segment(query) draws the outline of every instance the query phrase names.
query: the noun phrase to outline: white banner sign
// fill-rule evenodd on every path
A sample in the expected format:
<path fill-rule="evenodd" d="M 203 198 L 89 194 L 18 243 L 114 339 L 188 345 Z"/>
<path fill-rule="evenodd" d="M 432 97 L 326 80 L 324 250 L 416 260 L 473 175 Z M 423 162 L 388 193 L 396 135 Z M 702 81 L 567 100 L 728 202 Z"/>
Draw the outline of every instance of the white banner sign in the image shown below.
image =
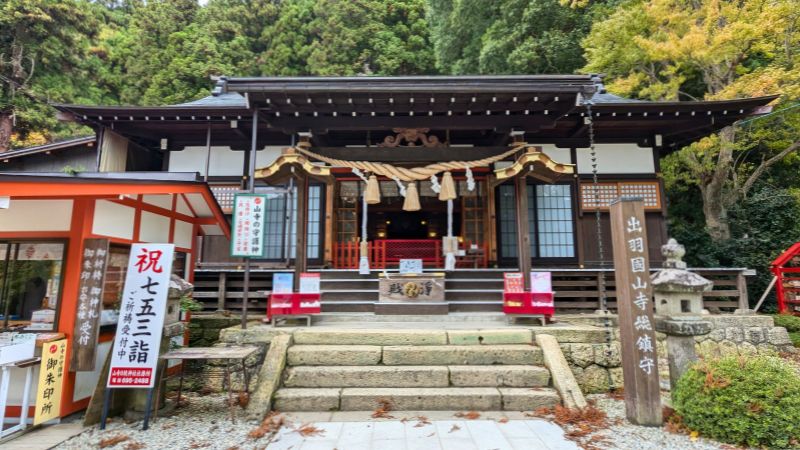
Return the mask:
<path fill-rule="evenodd" d="M 154 384 L 165 315 L 174 248 L 173 244 L 132 244 L 112 354 L 111 364 L 107 386 L 111 388 L 152 388 Z"/>
<path fill-rule="evenodd" d="M 255 194 L 236 194 L 234 200 L 231 246 L 230 254 L 234 257 L 263 257 L 264 253 L 263 239 L 264 235 L 264 217 L 267 195 Z"/>

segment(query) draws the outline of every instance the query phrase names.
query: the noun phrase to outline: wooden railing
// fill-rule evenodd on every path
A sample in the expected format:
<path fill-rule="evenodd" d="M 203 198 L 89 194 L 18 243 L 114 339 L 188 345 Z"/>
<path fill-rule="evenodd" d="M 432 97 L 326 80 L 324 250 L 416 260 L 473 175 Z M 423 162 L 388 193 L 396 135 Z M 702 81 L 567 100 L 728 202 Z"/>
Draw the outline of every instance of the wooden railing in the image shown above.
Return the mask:
<path fill-rule="evenodd" d="M 368 241 L 368 250 L 370 267 L 374 269 L 397 268 L 401 259 L 421 259 L 424 267 L 443 268 L 442 244 L 440 240 L 434 239 L 410 240 L 384 239 Z M 334 243 L 333 266 L 338 269 L 357 269 L 359 265 L 360 251 L 360 242 L 344 242 L 342 243 Z"/>
<path fill-rule="evenodd" d="M 616 310 L 616 287 L 613 270 L 548 268 L 538 268 L 534 270 L 551 272 L 556 296 L 556 306 L 558 311 L 591 312 L 601 308 L 600 282 L 602 273 L 605 279 L 607 306 L 610 310 Z M 204 304 L 204 311 L 225 310 L 237 312 L 242 308 L 243 291 L 242 271 L 234 267 L 216 268 L 205 267 L 196 271 L 194 299 Z M 737 268 L 697 268 L 691 270 L 713 281 L 714 289 L 703 294 L 705 307 L 713 313 L 722 312 L 731 312 L 738 308 L 748 308 L 748 296 L 746 278 L 753 271 Z M 249 297 L 251 301 L 249 307 L 256 315 L 265 311 L 265 297 L 262 292 L 271 290 L 272 272 L 292 270 L 291 269 L 261 269 L 253 271 L 251 277 Z M 497 277 L 495 290 L 502 289 L 502 276 L 500 271 L 475 272 L 482 273 L 481 277 Z M 500 298 L 500 293 L 487 293 L 487 297 Z M 357 269 L 357 250 L 354 264 Z"/>

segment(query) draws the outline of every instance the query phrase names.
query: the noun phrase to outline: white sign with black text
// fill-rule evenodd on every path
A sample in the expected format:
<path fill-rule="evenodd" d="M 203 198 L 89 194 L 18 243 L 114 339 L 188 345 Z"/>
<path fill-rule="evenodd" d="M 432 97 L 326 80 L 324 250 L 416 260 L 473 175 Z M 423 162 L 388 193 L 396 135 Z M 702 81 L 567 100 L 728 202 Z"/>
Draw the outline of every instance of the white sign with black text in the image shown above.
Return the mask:
<path fill-rule="evenodd" d="M 152 388 L 154 384 L 165 315 L 174 249 L 174 244 L 132 244 L 112 354 L 109 376 L 107 384 L 108 388 Z"/>

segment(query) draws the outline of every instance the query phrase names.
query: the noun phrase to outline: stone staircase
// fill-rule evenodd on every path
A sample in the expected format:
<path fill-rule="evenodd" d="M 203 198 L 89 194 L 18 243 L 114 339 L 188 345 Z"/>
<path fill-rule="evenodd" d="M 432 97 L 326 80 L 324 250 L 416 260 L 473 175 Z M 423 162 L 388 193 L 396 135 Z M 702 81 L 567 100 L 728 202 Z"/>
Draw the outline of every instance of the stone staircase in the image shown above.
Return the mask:
<path fill-rule="evenodd" d="M 461 269 L 447 273 L 445 278 L 446 300 L 450 312 L 498 312 L 502 310 L 503 273 L 506 269 Z M 330 269 L 321 271 L 322 308 L 324 312 L 374 312 L 378 297 L 378 277 L 381 271 L 375 270 L 368 275 L 359 275 L 357 271 L 349 270 Z M 425 272 L 436 271 L 432 269 Z"/>
<path fill-rule="evenodd" d="M 437 410 L 504 410 L 527 411 L 560 403 L 560 397 L 551 386 L 550 371 L 544 367 L 541 349 L 533 344 L 530 329 L 491 330 L 309 330 L 295 331 L 294 344 L 289 347 L 281 385 L 275 394 L 273 408 L 279 411 L 370 411 L 380 407 L 382 402 L 389 402 L 394 410 L 414 411 Z"/>

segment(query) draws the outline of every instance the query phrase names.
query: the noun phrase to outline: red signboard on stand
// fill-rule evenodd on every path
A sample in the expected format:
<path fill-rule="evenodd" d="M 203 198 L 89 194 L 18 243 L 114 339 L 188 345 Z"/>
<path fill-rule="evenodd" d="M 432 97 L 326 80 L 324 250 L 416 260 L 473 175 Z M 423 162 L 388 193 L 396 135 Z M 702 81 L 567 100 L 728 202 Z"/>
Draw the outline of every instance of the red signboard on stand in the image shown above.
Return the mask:
<path fill-rule="evenodd" d="M 267 314 L 267 319 L 271 320 L 276 317 L 283 316 L 319 314 L 321 310 L 320 277 L 319 273 L 302 273 L 300 277 L 300 292 L 274 292 L 268 297 Z"/>
<path fill-rule="evenodd" d="M 504 273 L 503 313 L 513 315 L 540 315 L 549 318 L 553 316 L 555 312 L 554 303 L 554 293 L 551 291 L 542 291 L 542 283 L 537 281 L 541 278 L 546 278 L 549 286 L 549 272 L 534 272 L 531 274 L 532 280 L 532 288 L 535 292 L 528 292 L 524 291 L 524 282 L 522 273 Z"/>

